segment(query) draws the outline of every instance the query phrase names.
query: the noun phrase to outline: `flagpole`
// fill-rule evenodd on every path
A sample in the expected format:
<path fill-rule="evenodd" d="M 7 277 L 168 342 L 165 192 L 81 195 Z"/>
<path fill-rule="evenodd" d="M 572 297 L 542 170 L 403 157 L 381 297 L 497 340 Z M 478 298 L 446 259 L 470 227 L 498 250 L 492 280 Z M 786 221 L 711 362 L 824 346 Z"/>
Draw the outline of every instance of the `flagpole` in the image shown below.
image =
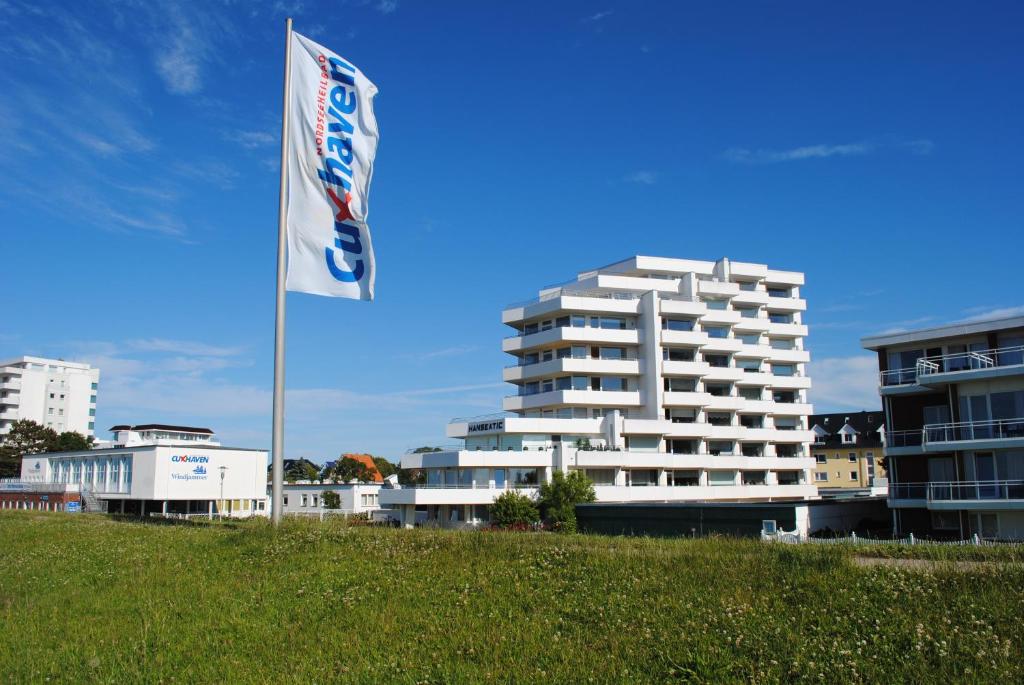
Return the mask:
<path fill-rule="evenodd" d="M 290 76 L 292 18 L 286 18 L 286 35 L 280 171 L 276 298 L 274 366 L 272 449 L 272 521 L 275 526 L 280 524 L 283 511 L 284 396 L 285 386 L 285 302 L 286 252 L 287 248 L 286 235 L 289 136 Z"/>

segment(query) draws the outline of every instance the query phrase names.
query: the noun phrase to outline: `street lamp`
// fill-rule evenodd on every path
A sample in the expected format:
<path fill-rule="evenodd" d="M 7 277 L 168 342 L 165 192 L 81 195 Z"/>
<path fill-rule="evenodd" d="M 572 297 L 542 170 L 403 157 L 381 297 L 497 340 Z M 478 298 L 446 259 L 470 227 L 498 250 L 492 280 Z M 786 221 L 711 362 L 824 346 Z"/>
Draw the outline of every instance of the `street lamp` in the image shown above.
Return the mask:
<path fill-rule="evenodd" d="M 219 507 L 223 507 L 224 503 L 224 482 L 225 474 L 227 467 L 223 465 L 219 467 L 220 475 L 220 500 Z M 223 517 L 223 511 L 221 511 L 221 517 Z"/>

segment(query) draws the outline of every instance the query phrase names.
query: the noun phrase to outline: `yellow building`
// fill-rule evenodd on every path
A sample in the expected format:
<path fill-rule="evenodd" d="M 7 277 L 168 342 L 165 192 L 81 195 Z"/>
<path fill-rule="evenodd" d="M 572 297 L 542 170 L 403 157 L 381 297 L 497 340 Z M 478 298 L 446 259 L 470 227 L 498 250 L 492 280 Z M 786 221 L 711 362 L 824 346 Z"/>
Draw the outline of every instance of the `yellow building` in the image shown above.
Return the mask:
<path fill-rule="evenodd" d="M 871 412 L 864 411 L 856 413 L 839 413 L 811 415 L 808 422 L 816 437 L 811 449 L 816 461 L 814 475 L 815 482 L 819 489 L 862 489 L 885 484 L 886 472 L 883 465 L 884 427 L 884 414 L 880 411 Z"/>

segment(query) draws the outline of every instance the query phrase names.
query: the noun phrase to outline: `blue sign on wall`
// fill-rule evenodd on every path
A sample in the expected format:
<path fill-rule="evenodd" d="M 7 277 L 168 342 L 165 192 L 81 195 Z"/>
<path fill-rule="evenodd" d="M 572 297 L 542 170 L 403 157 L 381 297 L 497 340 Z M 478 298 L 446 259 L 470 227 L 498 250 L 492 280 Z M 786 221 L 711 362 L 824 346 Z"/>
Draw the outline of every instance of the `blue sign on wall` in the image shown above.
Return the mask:
<path fill-rule="evenodd" d="M 77 513 L 81 511 L 81 506 L 80 502 L 73 501 L 71 502 L 67 502 L 66 507 L 66 512 L 71 513 Z"/>

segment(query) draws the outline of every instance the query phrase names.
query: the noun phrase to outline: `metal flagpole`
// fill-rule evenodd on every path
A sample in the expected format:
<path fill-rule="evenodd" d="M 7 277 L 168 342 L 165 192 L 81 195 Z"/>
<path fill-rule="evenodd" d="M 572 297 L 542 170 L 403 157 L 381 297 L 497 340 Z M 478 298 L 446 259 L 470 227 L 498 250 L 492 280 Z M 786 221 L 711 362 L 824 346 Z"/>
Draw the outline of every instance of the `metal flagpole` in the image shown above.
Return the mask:
<path fill-rule="evenodd" d="M 282 518 L 283 500 L 284 402 L 285 380 L 285 315 L 286 231 L 289 140 L 290 74 L 292 19 L 286 18 L 286 37 L 283 108 L 281 143 L 277 265 L 276 300 L 272 444 L 272 521 L 275 526 L 279 525 Z"/>

